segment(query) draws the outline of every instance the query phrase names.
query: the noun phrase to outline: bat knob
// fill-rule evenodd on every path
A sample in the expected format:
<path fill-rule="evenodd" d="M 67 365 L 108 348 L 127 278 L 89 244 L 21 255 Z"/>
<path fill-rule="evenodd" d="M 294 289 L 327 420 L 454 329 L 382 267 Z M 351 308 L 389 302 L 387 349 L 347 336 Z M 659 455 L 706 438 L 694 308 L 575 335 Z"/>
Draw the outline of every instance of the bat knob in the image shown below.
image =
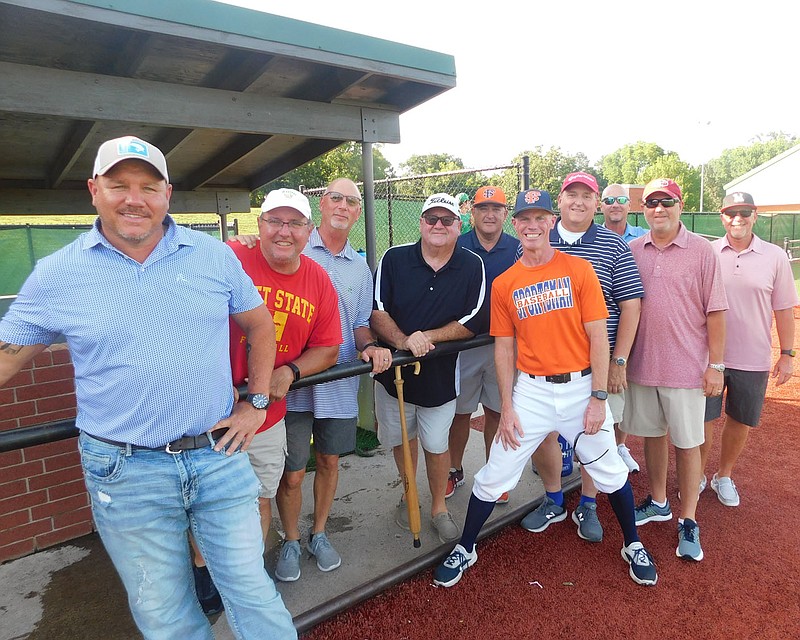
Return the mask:
<path fill-rule="evenodd" d="M 416 548 L 420 548 L 421 544 L 421 542 L 419 538 L 415 538 L 413 541 L 413 547 Z"/>

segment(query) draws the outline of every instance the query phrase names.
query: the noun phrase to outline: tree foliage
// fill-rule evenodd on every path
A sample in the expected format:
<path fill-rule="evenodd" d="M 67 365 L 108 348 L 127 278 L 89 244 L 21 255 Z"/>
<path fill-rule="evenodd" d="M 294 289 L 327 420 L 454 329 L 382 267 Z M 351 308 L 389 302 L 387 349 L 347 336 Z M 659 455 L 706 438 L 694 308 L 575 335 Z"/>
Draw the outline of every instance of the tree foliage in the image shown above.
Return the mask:
<path fill-rule="evenodd" d="M 443 173 L 447 175 L 432 175 L 428 177 L 407 181 L 397 181 L 392 188 L 395 194 L 405 195 L 417 198 L 423 198 L 435 193 L 446 193 L 453 195 L 465 191 L 471 198 L 478 189 L 487 183 L 481 173 L 464 171 L 464 164 L 461 159 L 445 153 L 433 154 L 412 155 L 406 162 L 400 164 L 400 177 L 419 176 L 425 176 Z"/>
<path fill-rule="evenodd" d="M 564 152 L 558 147 L 551 147 L 545 151 L 542 146 L 537 146 L 531 151 L 526 151 L 516 156 L 512 162 L 521 165 L 523 156 L 529 156 L 529 179 L 530 188 L 536 188 L 548 191 L 554 199 L 560 191 L 561 185 L 567 174 L 576 171 L 585 171 L 597 175 L 590 167 L 587 156 L 581 152 L 571 155 Z"/>
<path fill-rule="evenodd" d="M 268 183 L 251 193 L 251 206 L 258 207 L 263 201 L 265 194 L 274 189 L 285 187 L 297 189 L 301 186 L 308 188 L 324 187 L 333 179 L 342 177 L 351 179 L 355 182 L 363 182 L 361 144 L 354 142 L 348 142 Z M 381 145 L 373 145 L 373 179 L 383 179 L 391 164 L 383 155 L 381 151 Z"/>
<path fill-rule="evenodd" d="M 643 173 L 660 158 L 665 155 L 665 151 L 656 144 L 640 141 L 633 144 L 629 144 L 601 158 L 597 165 L 597 170 L 603 177 L 607 184 L 619 183 L 624 184 L 645 184 Z"/>

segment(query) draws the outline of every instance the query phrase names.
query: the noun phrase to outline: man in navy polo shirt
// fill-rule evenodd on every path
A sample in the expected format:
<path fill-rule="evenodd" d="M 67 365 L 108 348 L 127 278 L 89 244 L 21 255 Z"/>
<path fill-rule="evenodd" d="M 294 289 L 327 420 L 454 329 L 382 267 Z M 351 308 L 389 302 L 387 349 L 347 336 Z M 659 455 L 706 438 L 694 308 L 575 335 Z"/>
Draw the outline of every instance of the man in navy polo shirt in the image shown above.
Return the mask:
<path fill-rule="evenodd" d="M 380 260 L 375 279 L 375 301 L 370 325 L 383 343 L 397 349 L 408 350 L 418 357 L 426 355 L 440 342 L 470 338 L 480 330 L 486 291 L 483 263 L 477 255 L 457 246 L 460 224 L 458 204 L 452 196 L 443 193 L 430 196 L 423 205 L 420 226 L 421 239 L 417 243 L 391 247 Z M 432 523 L 442 543 L 459 539 L 459 530 L 445 506 L 445 495 L 449 468 L 448 433 L 454 414 L 458 389 L 456 371 L 458 355 L 454 354 L 423 361 L 419 376 L 412 375 L 409 369 L 403 369 L 405 412 L 415 471 L 417 460 L 417 437 L 421 442 L 425 456 L 431 499 Z M 393 369 L 376 376 L 375 400 L 379 439 L 386 446 L 391 446 L 399 474 L 403 476 L 403 456 L 398 404 Z M 406 506 L 402 499 L 396 510 L 395 519 L 399 526 L 409 529 Z"/>
<path fill-rule="evenodd" d="M 599 188 L 594 176 L 584 172 L 572 172 L 564 179 L 558 199 L 560 216 L 550 234 L 550 245 L 560 251 L 583 258 L 591 263 L 599 279 L 609 314 L 607 327 L 611 358 L 607 380 L 608 402 L 615 424 L 621 423 L 624 405 L 624 391 L 627 387 L 626 370 L 627 361 L 636 332 L 644 291 L 639 273 L 628 245 L 620 236 L 593 221 L 599 202 Z M 561 490 L 561 451 L 555 434 L 550 434 L 534 454 L 533 458 L 547 494 L 547 499 L 522 521 L 523 527 L 534 532 L 544 531 L 551 523 L 564 520 L 567 514 Z M 586 470 L 582 468 L 582 489 L 580 503 L 573 513 L 572 518 L 582 539 L 592 542 L 601 542 L 604 532 L 596 514 L 596 500 L 597 490 Z"/>
<path fill-rule="evenodd" d="M 483 436 L 487 457 L 498 426 L 500 414 L 500 400 L 494 363 L 494 345 L 490 344 L 461 352 L 459 358 L 461 389 L 456 406 L 456 414 L 450 429 L 449 444 L 451 460 L 450 469 L 445 497 L 449 498 L 465 481 L 462 465 L 463 455 L 469 438 L 471 414 L 476 411 L 479 403 L 483 406 L 484 416 Z M 476 191 L 472 210 L 474 229 L 458 238 L 458 245 L 479 255 L 483 261 L 486 274 L 487 292 L 491 290 L 492 281 L 515 262 L 515 252 L 520 245 L 519 240 L 502 231 L 508 213 L 506 195 L 499 186 L 484 186 Z M 489 333 L 489 315 L 487 312 L 477 333 Z M 508 503 L 508 492 L 499 498 L 498 503 Z"/>

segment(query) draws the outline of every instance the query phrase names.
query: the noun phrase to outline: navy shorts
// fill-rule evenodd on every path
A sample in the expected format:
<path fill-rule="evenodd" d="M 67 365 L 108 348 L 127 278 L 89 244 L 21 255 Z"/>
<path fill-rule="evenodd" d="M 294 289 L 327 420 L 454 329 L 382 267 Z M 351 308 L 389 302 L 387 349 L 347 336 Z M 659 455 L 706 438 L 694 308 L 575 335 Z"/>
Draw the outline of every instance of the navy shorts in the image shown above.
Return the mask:
<path fill-rule="evenodd" d="M 299 471 L 305 468 L 309 460 L 311 438 L 313 433 L 315 451 L 322 454 L 341 455 L 355 451 L 356 441 L 357 417 L 349 418 L 315 418 L 312 412 L 296 412 L 288 411 L 285 418 L 287 443 L 287 456 L 285 466 L 285 471 Z"/>
<path fill-rule="evenodd" d="M 745 371 L 725 368 L 723 394 L 719 396 L 706 398 L 705 422 L 710 422 L 720 417 L 722 412 L 722 399 L 725 398 L 725 413 L 738 422 L 754 428 L 758 425 L 763 407 L 769 376 L 769 371 Z"/>

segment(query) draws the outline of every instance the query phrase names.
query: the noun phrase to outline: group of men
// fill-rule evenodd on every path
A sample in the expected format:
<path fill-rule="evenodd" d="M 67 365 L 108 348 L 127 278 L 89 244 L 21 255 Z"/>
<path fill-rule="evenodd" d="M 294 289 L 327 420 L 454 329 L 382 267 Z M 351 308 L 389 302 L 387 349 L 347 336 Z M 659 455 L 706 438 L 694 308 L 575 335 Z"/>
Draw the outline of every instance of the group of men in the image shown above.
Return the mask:
<path fill-rule="evenodd" d="M 757 208 L 748 193 L 729 194 L 721 210 L 726 236 L 711 244 L 683 227 L 681 190 L 673 180 L 656 180 L 644 187 L 643 204 L 649 231 L 627 224 L 630 196 L 622 185 L 609 185 L 601 195 L 595 177 L 580 171 L 567 176 L 558 195 L 558 218 L 549 192 L 532 188 L 517 195 L 512 220 L 518 240 L 502 231 L 509 205 L 501 187 L 482 186 L 471 200 L 435 193 L 421 207 L 419 242 L 389 248 L 373 275 L 347 239 L 361 212 L 361 195 L 352 180 L 333 180 L 320 198 L 320 224 L 315 228 L 308 198 L 291 188 L 267 193 L 258 221 L 258 236 L 235 238 L 226 245 L 176 225 L 168 212 L 171 190 L 166 160 L 156 146 L 129 135 L 100 145 L 88 187 L 98 215 L 93 230 L 39 263 L 0 325 L 0 385 L 63 333 L 75 365 L 80 454 L 96 526 L 128 593 L 131 612 L 144 637 L 213 637 L 204 613 L 224 607 L 236 637 L 297 637 L 291 619 L 262 561 L 275 498 L 285 537 L 275 570 L 277 580 L 296 581 L 301 574 L 301 488 L 313 435 L 315 462 L 313 520 L 306 547 L 324 573 L 340 567 L 342 559 L 324 532 L 338 483 L 338 456 L 355 449 L 358 378 L 351 378 L 289 391 L 293 381 L 358 357 L 372 364 L 379 439 L 392 450 L 400 476 L 404 473 L 397 391 L 391 367 L 394 348 L 422 357 L 442 343 L 490 332 L 495 344 L 425 360 L 418 376 L 403 369 L 405 410 L 414 468 L 422 445 L 430 494 L 430 522 L 442 543 L 459 541 L 434 574 L 435 583 L 452 587 L 477 560 L 476 537 L 496 503 L 506 503 L 532 454 L 547 494 L 539 507 L 524 518 L 521 526 L 538 533 L 568 515 L 560 485 L 561 454 L 554 432 L 572 444 L 582 472 L 581 499 L 572 516 L 581 538 L 599 543 L 604 533 L 596 514 L 596 492 L 607 493 L 624 538 L 621 554 L 636 584 L 657 584 L 655 560 L 639 539 L 637 526 L 673 517 L 666 492 L 669 440 L 675 448 L 681 504 L 676 555 L 699 561 L 703 556 L 695 514 L 716 419 L 727 389 L 720 464 L 710 483 L 724 505 L 739 505 L 732 472 L 751 428 L 757 426 L 770 372 L 770 320 L 775 315 L 782 356 L 771 370 L 780 385 L 792 374 L 793 308 L 798 301 L 786 255 L 753 234 Z M 463 529 L 456 524 L 445 502 L 465 480 L 462 464 L 472 412 L 483 405 L 486 465 L 476 473 Z M 627 473 L 639 470 L 625 444 L 625 434 L 643 436 L 650 495 L 636 508 Z M 393 513 L 398 526 L 410 527 L 404 494 Z M 471 204 L 471 231 L 462 234 L 463 203 Z M 236 387 L 247 386 L 247 400 L 239 400 Z M 593 223 L 599 205 L 606 224 Z"/>

